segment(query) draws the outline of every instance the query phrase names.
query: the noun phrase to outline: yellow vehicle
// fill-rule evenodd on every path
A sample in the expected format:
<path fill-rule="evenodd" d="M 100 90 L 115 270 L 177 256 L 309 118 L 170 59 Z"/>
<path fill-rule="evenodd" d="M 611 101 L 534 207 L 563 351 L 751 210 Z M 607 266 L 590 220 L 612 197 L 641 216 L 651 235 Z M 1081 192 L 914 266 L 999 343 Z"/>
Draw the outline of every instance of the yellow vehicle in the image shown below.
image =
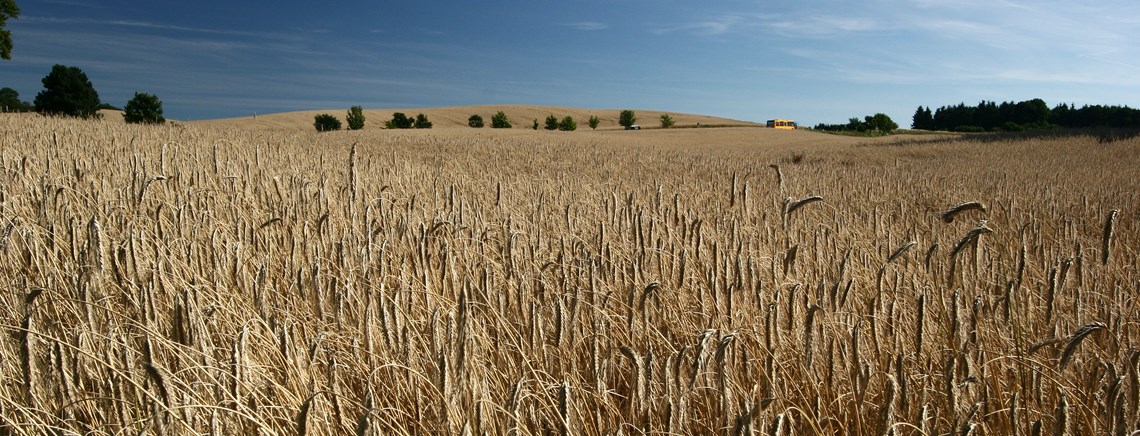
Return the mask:
<path fill-rule="evenodd" d="M 777 119 L 773 120 L 767 120 L 767 128 L 788 129 L 797 129 L 797 124 L 792 120 Z"/>

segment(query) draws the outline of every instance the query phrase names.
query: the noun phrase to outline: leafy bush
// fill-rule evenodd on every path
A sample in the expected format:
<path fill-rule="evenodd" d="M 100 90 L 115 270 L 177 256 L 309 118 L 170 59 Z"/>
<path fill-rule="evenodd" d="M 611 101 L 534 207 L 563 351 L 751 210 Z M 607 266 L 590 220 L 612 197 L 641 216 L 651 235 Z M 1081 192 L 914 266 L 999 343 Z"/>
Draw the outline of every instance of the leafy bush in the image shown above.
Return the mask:
<path fill-rule="evenodd" d="M 0 112 L 27 112 L 29 109 L 24 102 L 20 101 L 18 91 L 6 87 L 1 89 L 0 90 Z"/>
<path fill-rule="evenodd" d="M 669 128 L 675 126 L 675 120 L 668 114 L 661 114 L 660 118 L 661 128 Z"/>
<path fill-rule="evenodd" d="M 413 128 L 415 123 L 414 120 L 408 117 L 404 113 L 398 112 L 393 114 L 393 118 L 385 124 L 389 129 L 408 129 Z"/>
<path fill-rule="evenodd" d="M 554 130 L 558 129 L 559 125 L 559 121 L 555 115 L 551 114 L 545 120 L 545 130 Z"/>
<path fill-rule="evenodd" d="M 537 130 L 539 125 L 537 118 L 535 118 L 533 122 L 532 128 L 533 130 Z"/>
<path fill-rule="evenodd" d="M 636 116 L 634 111 L 630 110 L 624 110 L 620 112 L 619 121 L 619 125 L 623 126 L 624 128 L 628 129 L 636 123 Z"/>
<path fill-rule="evenodd" d="M 319 132 L 323 132 L 340 130 L 342 126 L 341 121 L 332 115 L 330 114 L 320 114 L 315 116 L 314 128 Z"/>
<path fill-rule="evenodd" d="M 361 106 L 352 106 L 346 114 L 346 119 L 349 130 L 360 130 L 364 128 L 365 122 L 365 117 Z"/>
<path fill-rule="evenodd" d="M 147 93 L 135 93 L 133 98 L 126 105 L 123 114 L 125 122 L 132 123 L 161 124 L 165 122 L 163 111 L 162 102 L 155 95 Z"/>
<path fill-rule="evenodd" d="M 473 128 L 480 128 L 484 127 L 484 121 L 482 117 L 478 114 L 474 114 L 469 117 L 468 121 L 468 125 Z"/>
<path fill-rule="evenodd" d="M 558 124 L 558 130 L 563 131 L 573 131 L 577 129 L 577 125 L 574 119 L 570 116 L 567 116 L 561 120 Z"/>
<path fill-rule="evenodd" d="M 100 102 L 98 94 L 84 72 L 76 67 L 68 67 L 58 64 L 53 66 L 52 71 L 41 80 L 45 88 L 35 97 L 35 105 L 38 112 L 46 114 L 76 116 L 86 118 L 99 116 L 97 112 Z"/>
<path fill-rule="evenodd" d="M 413 126 L 417 129 L 430 129 L 433 125 L 427 118 L 424 114 L 421 113 L 417 115 Z"/>
<path fill-rule="evenodd" d="M 588 123 L 589 127 L 593 130 L 597 128 L 597 127 L 600 123 L 600 119 L 596 116 L 591 115 L 588 121 Z"/>
<path fill-rule="evenodd" d="M 506 115 L 503 111 L 498 111 L 492 118 L 492 128 L 511 128 L 512 126 L 508 119 Z"/>

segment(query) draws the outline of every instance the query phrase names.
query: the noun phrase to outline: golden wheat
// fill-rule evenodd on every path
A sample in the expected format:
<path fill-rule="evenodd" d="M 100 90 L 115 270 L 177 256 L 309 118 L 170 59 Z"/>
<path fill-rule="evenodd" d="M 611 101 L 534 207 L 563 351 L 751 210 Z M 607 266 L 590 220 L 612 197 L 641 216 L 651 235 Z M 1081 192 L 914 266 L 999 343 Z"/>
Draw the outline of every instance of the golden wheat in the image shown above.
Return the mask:
<path fill-rule="evenodd" d="M 629 434 L 633 433 L 928 434 L 1126 433 L 1140 428 L 1140 327 L 1135 321 L 1140 265 L 1135 168 L 1140 167 L 1140 139 L 1104 142 L 1090 136 L 976 142 L 966 138 L 907 143 L 812 142 L 813 132 L 790 132 L 794 149 L 756 144 L 757 129 L 590 134 L 364 131 L 325 134 L 190 126 L 143 126 L 5 114 L 0 119 L 0 275 L 8 290 L 0 294 L 0 373 L 14 375 L 0 387 L 0 434 L 80 433 L 264 434 Z M 960 219 L 975 212 L 980 225 Z"/>

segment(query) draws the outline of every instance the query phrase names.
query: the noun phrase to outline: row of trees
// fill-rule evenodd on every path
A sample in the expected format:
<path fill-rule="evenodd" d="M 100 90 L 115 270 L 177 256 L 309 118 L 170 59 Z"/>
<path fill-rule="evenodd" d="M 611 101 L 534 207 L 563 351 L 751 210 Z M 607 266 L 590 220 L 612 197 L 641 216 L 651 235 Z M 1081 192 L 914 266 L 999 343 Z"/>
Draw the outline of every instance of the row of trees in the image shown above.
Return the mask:
<path fill-rule="evenodd" d="M 389 129 L 428 129 L 432 128 L 433 124 L 423 113 L 418 114 L 414 119 L 401 112 L 396 112 L 391 119 L 385 122 L 385 127 Z M 323 113 L 315 116 L 314 121 L 314 128 L 319 132 L 336 131 L 342 129 L 342 124 L 340 120 L 331 114 Z M 365 117 L 361 106 L 353 106 L 348 111 L 346 115 L 346 120 L 349 130 L 360 130 L 364 128 L 365 122 Z"/>
<path fill-rule="evenodd" d="M 43 90 L 37 94 L 33 103 L 21 101 L 18 92 L 11 88 L 0 89 L 0 109 L 4 112 L 22 112 L 35 111 L 42 114 L 79 117 L 84 118 L 99 118 L 98 109 L 114 107 L 102 103 L 99 96 L 92 83 L 84 72 L 77 67 L 70 67 L 62 65 L 54 65 L 50 73 L 42 79 Z M 124 120 L 129 123 L 161 124 L 165 122 L 162 103 L 157 96 L 147 93 L 135 93 L 133 98 L 127 103 L 123 110 Z"/>
<path fill-rule="evenodd" d="M 943 106 L 933 111 L 928 107 L 918 106 L 912 120 L 912 129 L 969 132 L 996 131 L 1018 131 L 1030 129 L 1098 127 L 1131 128 L 1140 128 L 1140 110 L 1124 106 L 1116 106 L 1086 105 L 1078 108 L 1074 105 L 1062 104 L 1050 108 L 1041 98 L 1017 102 L 1003 102 L 999 104 L 992 101 L 981 101 L 977 106 L 968 106 L 963 103 L 951 106 Z"/>
<path fill-rule="evenodd" d="M 498 111 L 492 118 L 492 128 L 511 128 L 512 125 L 506 115 L 503 111 Z M 484 120 L 480 115 L 475 114 L 468 118 L 468 126 L 475 128 L 480 128 L 484 127 Z"/>
<path fill-rule="evenodd" d="M 893 121 L 890 117 L 882 113 L 875 113 L 877 114 L 866 116 L 861 120 L 853 117 L 845 124 L 827 124 L 821 123 L 816 125 L 813 129 L 822 131 L 843 132 L 872 133 L 881 134 L 889 134 L 898 129 L 898 124 Z"/>

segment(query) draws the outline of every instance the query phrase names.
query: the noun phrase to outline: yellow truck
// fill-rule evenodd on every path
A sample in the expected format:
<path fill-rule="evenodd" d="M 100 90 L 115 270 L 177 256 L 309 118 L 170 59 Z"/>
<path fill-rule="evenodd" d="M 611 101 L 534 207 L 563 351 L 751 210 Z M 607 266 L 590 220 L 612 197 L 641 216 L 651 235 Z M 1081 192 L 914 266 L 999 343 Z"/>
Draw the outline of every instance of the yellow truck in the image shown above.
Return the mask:
<path fill-rule="evenodd" d="M 766 124 L 768 128 L 785 129 L 796 129 L 797 125 L 794 120 L 777 119 L 772 120 L 767 120 L 767 124 Z"/>

